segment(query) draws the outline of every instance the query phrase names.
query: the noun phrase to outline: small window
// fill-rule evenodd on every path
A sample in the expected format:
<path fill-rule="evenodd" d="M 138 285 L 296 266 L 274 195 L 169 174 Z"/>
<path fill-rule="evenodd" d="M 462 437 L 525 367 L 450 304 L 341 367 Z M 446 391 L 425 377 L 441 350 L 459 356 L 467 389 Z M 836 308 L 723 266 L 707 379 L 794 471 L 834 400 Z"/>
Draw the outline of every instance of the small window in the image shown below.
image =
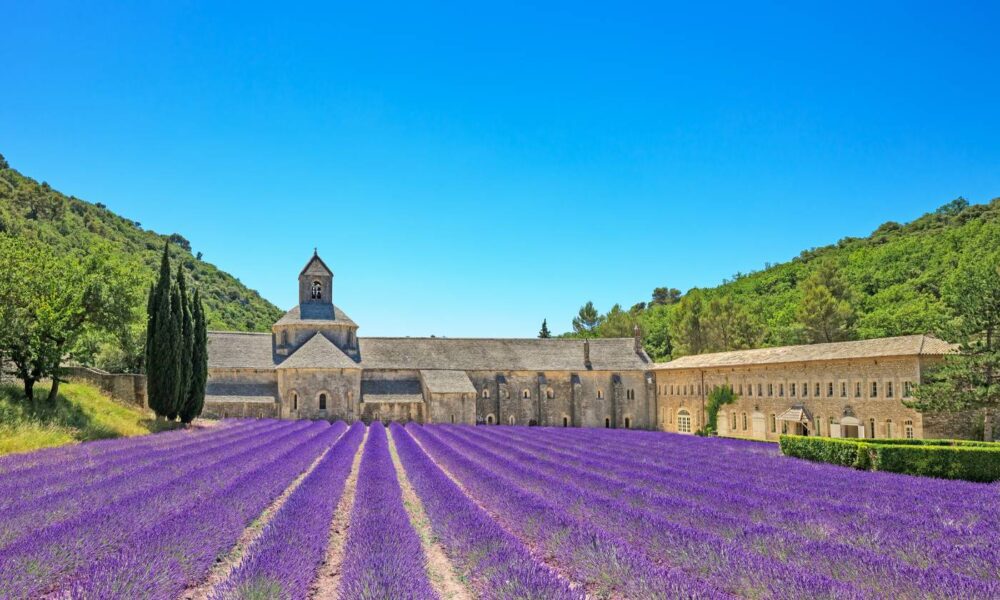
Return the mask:
<path fill-rule="evenodd" d="M 773 396 L 774 388 L 773 390 L 774 387 L 772 383 L 769 383 L 767 387 L 768 391 L 768 396 L 771 397 Z"/>
<path fill-rule="evenodd" d="M 869 431 L 868 435 L 872 438 L 876 438 L 876 422 L 874 418 L 869 418 Z"/>
<path fill-rule="evenodd" d="M 483 399 L 489 399 L 490 397 L 490 392 L 489 388 L 485 387 L 482 390 L 481 395 Z"/>
<path fill-rule="evenodd" d="M 455 422 L 455 416 L 453 413 L 451 416 L 450 414 L 451 422 L 453 425 Z"/>
<path fill-rule="evenodd" d="M 846 398 L 847 396 L 847 383 L 845 382 L 841 382 L 841 389 L 840 396 Z"/>
<path fill-rule="evenodd" d="M 563 416 L 562 420 L 563 424 L 563 427 L 568 427 L 568 417 L 564 416 Z"/>
<path fill-rule="evenodd" d="M 894 388 L 893 383 L 894 382 L 890 381 L 886 383 L 886 398 L 890 398 L 894 397 Z"/>
<path fill-rule="evenodd" d="M 738 390 L 738 394 L 741 395 L 743 395 L 743 384 L 739 384 Z"/>
<path fill-rule="evenodd" d="M 885 422 L 885 434 L 887 438 L 893 438 L 893 424 L 891 419 L 887 419 Z"/>
<path fill-rule="evenodd" d="M 856 398 L 860 398 L 862 394 L 861 389 L 861 384 L 860 382 L 856 382 L 855 391 L 855 396 Z"/>
<path fill-rule="evenodd" d="M 814 396 L 818 398 L 820 395 L 821 384 L 817 382 L 814 386 Z"/>
<path fill-rule="evenodd" d="M 834 393 L 834 386 L 833 382 L 828 382 L 827 389 L 827 397 L 833 397 Z"/>
<path fill-rule="evenodd" d="M 374 413 L 373 411 L 372 422 L 380 421 L 380 414 L 378 411 L 375 411 Z"/>
<path fill-rule="evenodd" d="M 526 399 L 530 398 L 530 390 L 526 389 L 523 389 L 522 392 L 522 398 Z"/>
<path fill-rule="evenodd" d="M 747 386 L 747 390 L 748 396 L 752 397 L 753 395 L 753 386 L 752 384 L 748 384 Z"/>
<path fill-rule="evenodd" d="M 797 388 L 796 383 L 791 383 L 790 386 L 790 395 L 791 397 L 795 397 Z"/>
<path fill-rule="evenodd" d="M 763 396 L 762 390 L 763 388 L 762 384 L 758 383 L 757 388 L 757 396 L 759 397 Z"/>
<path fill-rule="evenodd" d="M 604 393 L 603 389 L 598 389 L 597 392 L 597 399 L 603 399 L 604 397 Z"/>
<path fill-rule="evenodd" d="M 326 394 L 322 393 L 319 396 L 319 410 L 326 410 L 327 398 Z"/>
<path fill-rule="evenodd" d="M 731 431 L 736 431 L 737 427 L 737 415 L 735 411 L 731 411 L 730 427 Z"/>
<path fill-rule="evenodd" d="M 630 400 L 634 400 L 635 398 L 635 393 L 634 389 L 627 389 L 626 394 L 626 399 Z"/>
<path fill-rule="evenodd" d="M 912 420 L 905 420 L 904 423 L 904 435 L 906 439 L 914 439 L 914 429 Z"/>
<path fill-rule="evenodd" d="M 510 415 L 508 421 L 509 421 L 509 425 L 514 425 L 516 424 L 516 420 L 514 415 Z"/>
<path fill-rule="evenodd" d="M 913 387 L 911 381 L 904 381 L 903 386 L 903 397 L 908 398 L 912 396 Z"/>
<path fill-rule="evenodd" d="M 779 383 L 779 397 L 784 397 L 785 393 L 784 383 Z"/>
<path fill-rule="evenodd" d="M 747 413 L 743 412 L 741 416 L 742 416 L 742 430 L 747 432 L 748 428 L 748 420 Z"/>
<path fill-rule="evenodd" d="M 605 421 L 605 428 L 610 428 L 611 426 L 610 418 L 606 418 Z"/>
<path fill-rule="evenodd" d="M 822 424 L 822 420 L 820 416 L 814 417 L 814 421 L 815 435 L 820 437 L 822 434 L 821 426 Z"/>
<path fill-rule="evenodd" d="M 311 285 L 311 290 L 310 294 L 312 300 L 318 300 L 322 299 L 322 284 L 318 281 L 314 281 Z"/>
<path fill-rule="evenodd" d="M 551 388 L 547 388 L 546 393 L 546 398 L 549 399 L 554 399 L 555 397 L 555 393 L 553 389 Z"/>
<path fill-rule="evenodd" d="M 770 424 L 771 432 L 775 434 L 777 430 L 776 425 L 776 415 L 772 413 L 770 416 Z"/>
<path fill-rule="evenodd" d="M 297 393 L 292 392 L 292 406 L 293 410 L 298 410 L 298 398 Z"/>
<path fill-rule="evenodd" d="M 504 388 L 501 392 L 501 397 L 504 399 L 509 399 L 510 395 L 510 394 L 509 390 L 505 389 Z"/>
<path fill-rule="evenodd" d="M 781 428 L 781 433 L 783 434 L 787 434 L 788 432 L 787 422 L 786 421 L 782 421 Z"/>
<path fill-rule="evenodd" d="M 489 414 L 486 421 L 488 425 L 492 425 L 494 422 L 494 416 L 491 414 Z"/>
<path fill-rule="evenodd" d="M 630 419 L 629 417 L 625 417 L 624 420 L 624 425 L 625 429 L 630 429 Z"/>
<path fill-rule="evenodd" d="M 874 398 L 878 396 L 878 383 L 876 382 L 871 382 L 870 395 L 870 397 Z"/>

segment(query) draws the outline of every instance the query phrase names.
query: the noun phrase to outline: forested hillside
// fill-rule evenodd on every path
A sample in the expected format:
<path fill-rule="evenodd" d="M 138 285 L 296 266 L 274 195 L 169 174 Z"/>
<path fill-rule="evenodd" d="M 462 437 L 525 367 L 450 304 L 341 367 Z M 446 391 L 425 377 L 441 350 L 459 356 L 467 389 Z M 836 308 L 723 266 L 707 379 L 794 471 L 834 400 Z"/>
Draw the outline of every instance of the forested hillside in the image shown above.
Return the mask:
<path fill-rule="evenodd" d="M 123 261 L 133 262 L 140 273 L 141 296 L 145 298 L 148 289 L 155 277 L 165 242 L 170 241 L 172 263 L 183 264 L 193 286 L 200 291 L 206 310 L 207 321 L 209 329 L 264 331 L 283 314 L 281 310 L 244 285 L 239 280 L 202 259 L 200 253 L 193 253 L 189 242 L 179 234 L 163 235 L 144 229 L 140 223 L 117 215 L 98 202 L 93 203 L 62 194 L 44 182 L 40 183 L 15 171 L 0 155 L 0 233 L 40 242 L 58 254 L 106 242 Z M 145 315 L 137 315 L 134 339 L 139 342 Z M 97 354 L 101 340 L 90 339 L 91 352 L 82 351 L 80 355 Z"/>
<path fill-rule="evenodd" d="M 767 266 L 759 272 L 738 273 L 715 288 L 692 289 L 686 293 L 667 287 L 655 289 L 651 301 L 637 303 L 627 310 L 618 305 L 601 315 L 588 302 L 575 319 L 573 336 L 629 336 L 636 324 L 644 333 L 647 351 L 657 360 L 688 354 L 752 347 L 857 339 L 928 332 L 947 336 L 947 326 L 953 317 L 946 294 L 950 275 L 962 261 L 990 261 L 1000 264 L 1000 197 L 987 204 L 972 205 L 960 198 L 907 224 L 886 222 L 866 238 L 845 238 L 833 245 L 807 250 L 789 262 Z"/>

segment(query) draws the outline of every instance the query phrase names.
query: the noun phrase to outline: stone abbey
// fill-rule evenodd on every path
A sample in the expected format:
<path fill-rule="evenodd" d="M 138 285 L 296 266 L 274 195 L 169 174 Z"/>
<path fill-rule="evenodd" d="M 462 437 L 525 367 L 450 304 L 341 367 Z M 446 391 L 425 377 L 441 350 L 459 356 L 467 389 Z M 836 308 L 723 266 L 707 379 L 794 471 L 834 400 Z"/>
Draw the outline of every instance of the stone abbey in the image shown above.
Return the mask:
<path fill-rule="evenodd" d="M 925 370 L 952 349 L 949 344 L 925 335 L 729 352 L 685 357 L 655 365 L 643 350 L 638 330 L 633 338 L 598 339 L 400 338 L 358 337 L 358 326 L 333 301 L 333 272 L 316 253 L 298 275 L 299 303 L 274 324 L 270 333 L 209 332 L 209 375 L 205 416 L 382 421 L 656 429 L 690 434 L 704 425 L 706 397 L 714 386 L 731 386 L 739 399 L 719 412 L 719 435 L 774 440 L 783 432 L 840 437 L 962 437 L 968 425 L 956 417 L 926 416 L 902 404 Z"/>

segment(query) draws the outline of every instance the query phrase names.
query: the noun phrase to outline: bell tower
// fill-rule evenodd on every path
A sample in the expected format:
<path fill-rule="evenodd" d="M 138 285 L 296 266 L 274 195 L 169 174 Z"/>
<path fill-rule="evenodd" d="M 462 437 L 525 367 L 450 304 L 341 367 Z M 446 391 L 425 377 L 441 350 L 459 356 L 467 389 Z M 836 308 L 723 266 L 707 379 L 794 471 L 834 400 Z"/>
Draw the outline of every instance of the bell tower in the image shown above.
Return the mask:
<path fill-rule="evenodd" d="M 299 274 L 299 302 L 302 319 L 318 320 L 323 319 L 334 319 L 334 314 L 332 297 L 333 287 L 333 274 L 314 248 L 314 255 Z"/>

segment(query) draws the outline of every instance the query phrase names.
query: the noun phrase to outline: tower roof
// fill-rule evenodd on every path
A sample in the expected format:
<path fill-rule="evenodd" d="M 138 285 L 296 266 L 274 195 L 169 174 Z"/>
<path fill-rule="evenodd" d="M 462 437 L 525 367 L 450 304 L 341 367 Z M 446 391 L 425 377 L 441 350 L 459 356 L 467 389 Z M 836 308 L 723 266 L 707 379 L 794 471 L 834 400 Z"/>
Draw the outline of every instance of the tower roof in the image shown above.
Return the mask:
<path fill-rule="evenodd" d="M 300 273 L 300 276 L 304 275 L 315 265 L 321 267 L 325 272 L 331 276 L 333 275 L 332 271 L 320 257 L 319 257 L 316 249 L 314 249 L 314 254 L 306 264 Z"/>

